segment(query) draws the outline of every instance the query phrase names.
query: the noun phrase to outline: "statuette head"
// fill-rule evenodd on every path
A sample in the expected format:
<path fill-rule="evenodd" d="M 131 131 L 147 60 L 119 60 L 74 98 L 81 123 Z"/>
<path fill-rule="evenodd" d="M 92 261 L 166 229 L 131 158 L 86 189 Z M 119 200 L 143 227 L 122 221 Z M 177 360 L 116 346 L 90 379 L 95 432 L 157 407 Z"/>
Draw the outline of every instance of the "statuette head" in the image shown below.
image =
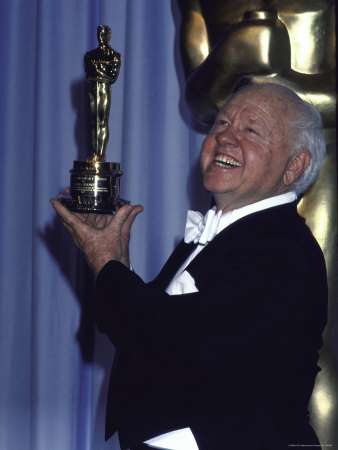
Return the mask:
<path fill-rule="evenodd" d="M 110 42 L 111 36 L 111 30 L 109 26 L 101 25 L 99 25 L 97 29 L 97 38 L 100 46 L 108 46 Z"/>

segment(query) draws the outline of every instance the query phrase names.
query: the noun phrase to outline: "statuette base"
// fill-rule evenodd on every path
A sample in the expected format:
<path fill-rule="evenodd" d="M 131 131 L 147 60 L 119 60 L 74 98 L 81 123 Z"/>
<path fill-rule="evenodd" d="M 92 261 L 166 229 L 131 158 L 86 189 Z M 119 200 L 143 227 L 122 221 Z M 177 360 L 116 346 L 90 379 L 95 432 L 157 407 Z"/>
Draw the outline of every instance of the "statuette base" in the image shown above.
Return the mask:
<path fill-rule="evenodd" d="M 113 214 L 121 207 L 131 202 L 119 198 L 120 188 L 120 177 L 122 174 L 119 163 L 80 161 L 74 161 L 73 167 L 70 171 L 71 175 L 70 180 L 70 196 L 60 197 L 60 202 L 70 210 L 74 212 L 86 213 L 109 214 Z"/>

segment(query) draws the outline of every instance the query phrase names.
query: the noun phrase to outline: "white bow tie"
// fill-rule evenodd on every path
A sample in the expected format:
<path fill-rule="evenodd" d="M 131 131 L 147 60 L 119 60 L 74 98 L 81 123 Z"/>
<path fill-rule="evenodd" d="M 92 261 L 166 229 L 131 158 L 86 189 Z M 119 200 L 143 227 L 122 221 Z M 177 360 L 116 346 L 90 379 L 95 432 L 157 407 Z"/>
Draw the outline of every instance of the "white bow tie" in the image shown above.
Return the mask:
<path fill-rule="evenodd" d="M 190 242 L 198 243 L 204 245 L 212 240 L 216 236 L 218 227 L 222 214 L 221 209 L 216 215 L 216 211 L 214 209 L 210 209 L 204 217 L 200 212 L 188 210 L 187 215 L 187 219 L 184 238 L 185 243 L 192 243 Z"/>

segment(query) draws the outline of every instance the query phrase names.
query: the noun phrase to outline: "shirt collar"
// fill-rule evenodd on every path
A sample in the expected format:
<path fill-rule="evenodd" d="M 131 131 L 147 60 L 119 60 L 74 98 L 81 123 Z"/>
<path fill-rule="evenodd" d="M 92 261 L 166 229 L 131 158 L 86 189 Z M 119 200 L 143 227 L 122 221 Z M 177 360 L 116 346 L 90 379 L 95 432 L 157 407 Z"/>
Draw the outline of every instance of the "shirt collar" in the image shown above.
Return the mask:
<path fill-rule="evenodd" d="M 283 204 L 290 203 L 297 199 L 297 194 L 293 191 L 267 198 L 262 200 L 245 206 L 234 210 L 223 213 L 218 223 L 217 230 L 216 234 L 217 234 L 227 227 L 241 218 L 251 214 L 271 207 L 278 206 Z M 216 212 L 216 205 L 214 208 Z"/>

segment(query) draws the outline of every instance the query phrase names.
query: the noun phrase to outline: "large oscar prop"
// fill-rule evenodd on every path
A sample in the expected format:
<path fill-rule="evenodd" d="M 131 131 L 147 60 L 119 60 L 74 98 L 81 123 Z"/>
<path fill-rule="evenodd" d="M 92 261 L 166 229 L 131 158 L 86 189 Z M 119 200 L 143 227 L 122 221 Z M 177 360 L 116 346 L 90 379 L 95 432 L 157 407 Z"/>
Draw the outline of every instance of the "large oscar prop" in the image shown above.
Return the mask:
<path fill-rule="evenodd" d="M 329 320 L 324 336 L 324 343 L 319 364 L 323 370 L 318 375 L 310 406 L 313 425 L 321 442 L 325 444 L 337 442 L 338 394 L 337 350 L 335 329 L 337 329 L 336 264 L 337 200 L 336 145 L 335 8 L 333 0 L 242 0 L 238 2 L 227 0 L 177 0 L 182 14 L 181 29 L 181 50 L 186 79 L 186 95 L 188 104 L 195 117 L 201 122 L 211 123 L 229 95 L 239 86 L 244 74 L 246 82 L 252 83 L 273 82 L 289 87 L 306 100 L 312 102 L 322 115 L 327 146 L 327 155 L 317 181 L 305 194 L 298 206 L 299 213 L 304 216 L 323 250 L 327 265 L 329 288 Z"/>
<path fill-rule="evenodd" d="M 100 25 L 97 31 L 99 47 L 85 54 L 84 60 L 85 64 L 86 78 L 89 84 L 90 131 L 93 154 L 91 158 L 85 161 L 74 161 L 71 171 L 70 196 L 62 198 L 61 202 L 70 210 L 78 212 L 86 212 L 110 214 L 115 213 L 118 208 L 130 202 L 119 198 L 121 173 L 119 162 L 106 162 L 105 154 L 109 136 L 108 120 L 111 102 L 111 86 L 117 79 L 121 63 L 121 55 L 112 49 L 110 45 L 111 31 L 109 27 Z"/>

